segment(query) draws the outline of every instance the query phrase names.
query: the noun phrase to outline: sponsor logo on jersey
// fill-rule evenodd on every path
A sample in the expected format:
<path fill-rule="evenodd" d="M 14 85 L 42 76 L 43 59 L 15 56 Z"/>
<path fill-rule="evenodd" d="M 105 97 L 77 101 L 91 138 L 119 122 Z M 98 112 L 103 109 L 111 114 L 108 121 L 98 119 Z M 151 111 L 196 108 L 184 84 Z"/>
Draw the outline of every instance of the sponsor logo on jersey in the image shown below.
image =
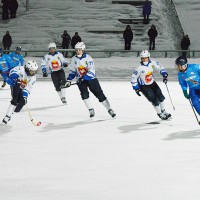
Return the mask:
<path fill-rule="evenodd" d="M 82 77 L 83 76 L 88 72 L 88 71 L 86 67 L 81 65 L 81 66 L 78 67 L 78 71 Z"/>
<path fill-rule="evenodd" d="M 27 85 L 27 80 L 25 79 L 26 80 L 21 80 L 20 82 L 20 86 L 23 90 Z"/>
<path fill-rule="evenodd" d="M 145 76 L 145 80 L 147 83 L 151 82 L 153 78 L 152 79 L 153 73 L 152 72 L 148 72 Z"/>
<path fill-rule="evenodd" d="M 57 60 L 53 60 L 52 59 L 51 64 L 53 70 L 57 70 L 60 69 L 60 66 L 58 61 Z"/>

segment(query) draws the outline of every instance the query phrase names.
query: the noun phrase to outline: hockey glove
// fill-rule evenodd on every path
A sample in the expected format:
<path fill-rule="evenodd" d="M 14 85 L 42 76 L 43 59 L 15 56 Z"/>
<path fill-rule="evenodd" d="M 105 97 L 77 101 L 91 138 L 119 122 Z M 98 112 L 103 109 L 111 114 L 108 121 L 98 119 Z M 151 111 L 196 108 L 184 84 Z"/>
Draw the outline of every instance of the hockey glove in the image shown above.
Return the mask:
<path fill-rule="evenodd" d="M 49 75 L 45 72 L 43 72 L 43 77 L 47 77 Z"/>
<path fill-rule="evenodd" d="M 167 80 L 168 74 L 166 72 L 163 76 L 163 81 L 166 85 L 168 80 L 168 78 Z"/>
<path fill-rule="evenodd" d="M 23 96 L 24 101 L 24 105 L 27 104 L 27 97 Z"/>
<path fill-rule="evenodd" d="M 63 88 L 67 88 L 71 86 L 71 81 L 67 81 L 61 84 L 63 85 L 60 86 L 61 90 Z"/>
<path fill-rule="evenodd" d="M 136 89 L 135 91 L 138 96 L 141 96 L 140 92 L 142 91 L 140 89 Z"/>
<path fill-rule="evenodd" d="M 63 63 L 63 67 L 66 67 L 64 68 L 68 67 L 68 64 L 67 63 Z"/>
<path fill-rule="evenodd" d="M 189 99 L 189 93 L 188 95 L 187 90 L 183 90 L 183 93 L 186 99 Z"/>
<path fill-rule="evenodd" d="M 80 77 L 77 81 L 77 85 L 81 85 L 84 79 L 82 78 L 84 77 Z"/>
<path fill-rule="evenodd" d="M 2 74 L 2 70 L 0 70 L 0 74 Z"/>

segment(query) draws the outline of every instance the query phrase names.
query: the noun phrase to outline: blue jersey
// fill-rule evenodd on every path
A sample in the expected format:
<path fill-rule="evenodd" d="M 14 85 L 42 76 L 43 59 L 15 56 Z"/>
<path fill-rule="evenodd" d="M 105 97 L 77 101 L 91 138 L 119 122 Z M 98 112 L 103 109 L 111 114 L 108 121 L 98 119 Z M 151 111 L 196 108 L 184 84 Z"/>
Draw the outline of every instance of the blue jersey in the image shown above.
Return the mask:
<path fill-rule="evenodd" d="M 4 79 L 7 77 L 8 77 L 9 73 L 10 70 L 14 67 L 14 63 L 11 57 L 7 54 L 2 54 L 2 56 L 0 58 L 0 69 L 2 72 L 2 74 L 1 74 Z"/>
<path fill-rule="evenodd" d="M 200 65 L 198 64 L 187 64 L 187 68 L 185 72 L 180 72 L 178 73 L 178 77 L 179 83 L 182 89 L 183 90 L 187 90 L 188 86 L 190 90 L 191 89 L 200 89 Z"/>
<path fill-rule="evenodd" d="M 24 59 L 22 55 L 20 54 L 15 53 L 17 52 L 12 52 L 10 55 L 10 56 L 13 60 L 15 68 L 17 66 L 23 66 L 24 64 Z"/>

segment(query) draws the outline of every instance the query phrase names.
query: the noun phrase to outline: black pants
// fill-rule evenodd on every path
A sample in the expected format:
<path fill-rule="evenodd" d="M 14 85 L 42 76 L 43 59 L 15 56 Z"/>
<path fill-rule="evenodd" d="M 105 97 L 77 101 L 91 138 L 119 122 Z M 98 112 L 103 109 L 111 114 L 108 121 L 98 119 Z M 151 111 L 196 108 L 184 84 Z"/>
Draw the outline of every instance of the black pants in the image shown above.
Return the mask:
<path fill-rule="evenodd" d="M 8 9 L 3 9 L 2 12 L 2 19 L 5 20 L 9 18 L 9 14 Z"/>
<path fill-rule="evenodd" d="M 164 101 L 165 98 L 160 88 L 157 84 L 158 83 L 154 82 L 150 85 L 141 85 L 140 87 L 141 91 L 144 95 L 154 106 L 158 106 L 160 103 L 160 102 Z"/>
<path fill-rule="evenodd" d="M 144 14 L 143 17 L 144 15 L 143 24 L 148 24 L 149 22 L 149 14 Z"/>
<path fill-rule="evenodd" d="M 125 45 L 124 50 L 130 50 L 131 48 L 131 41 L 127 40 L 125 40 Z"/>
<path fill-rule="evenodd" d="M 150 39 L 149 43 L 150 42 L 149 46 L 149 50 L 155 50 L 155 38 L 150 38 Z"/>
<path fill-rule="evenodd" d="M 62 44 L 62 48 L 64 49 L 68 49 L 69 47 L 69 43 L 65 44 Z M 67 57 L 68 53 L 69 52 L 63 52 L 63 56 L 66 57 Z"/>
<path fill-rule="evenodd" d="M 11 104 L 17 107 L 15 108 L 14 112 L 20 112 L 23 107 L 25 104 L 25 103 L 22 93 L 22 89 L 20 88 L 20 84 L 17 83 L 14 87 L 11 88 L 11 95 L 12 97 Z"/>
<path fill-rule="evenodd" d="M 51 77 L 55 88 L 57 92 L 58 91 L 61 91 L 60 87 L 64 81 L 64 83 L 66 82 L 66 78 L 65 73 L 63 69 L 62 69 L 58 71 L 56 71 L 51 73 Z"/>
<path fill-rule="evenodd" d="M 106 98 L 102 90 L 98 80 L 96 77 L 95 79 L 94 79 L 87 81 L 83 80 L 81 84 L 78 84 L 79 89 L 81 93 L 80 92 L 81 96 L 81 97 L 84 101 L 84 99 L 88 99 L 89 98 L 89 94 L 88 87 L 89 89 L 96 97 L 97 99 L 98 97 L 99 102 L 102 102 L 107 99 Z"/>

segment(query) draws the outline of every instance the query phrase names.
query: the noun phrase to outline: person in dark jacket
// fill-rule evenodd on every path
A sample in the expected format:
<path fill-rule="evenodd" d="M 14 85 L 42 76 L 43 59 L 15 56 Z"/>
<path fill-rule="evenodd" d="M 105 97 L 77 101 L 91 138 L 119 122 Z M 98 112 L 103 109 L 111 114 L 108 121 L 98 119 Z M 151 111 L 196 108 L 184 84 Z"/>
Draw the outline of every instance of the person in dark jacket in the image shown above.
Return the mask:
<path fill-rule="evenodd" d="M 151 13 L 151 1 L 147 0 L 143 3 L 143 13 L 144 19 L 143 20 L 143 24 L 148 24 L 149 22 L 149 16 Z"/>
<path fill-rule="evenodd" d="M 62 48 L 64 49 L 68 49 L 69 47 L 69 46 L 71 39 L 70 35 L 68 34 L 66 30 L 64 30 L 63 34 L 61 36 L 63 40 L 62 41 Z M 68 52 L 67 54 L 67 52 L 63 52 L 64 57 L 67 57 Z"/>
<path fill-rule="evenodd" d="M 10 0 L 9 5 L 10 13 L 11 17 L 10 15 L 11 18 L 16 18 L 16 15 L 18 7 L 18 1 L 16 0 Z"/>
<path fill-rule="evenodd" d="M 4 49 L 5 50 L 9 50 L 12 44 L 12 38 L 8 30 L 5 35 L 4 34 L 2 42 Z"/>
<path fill-rule="evenodd" d="M 9 1 L 7 0 L 1 0 L 2 5 L 3 3 L 2 10 L 2 20 L 6 20 L 9 19 Z"/>
<path fill-rule="evenodd" d="M 75 45 L 79 42 L 82 42 L 82 40 L 78 33 L 79 32 L 75 32 L 75 34 L 72 38 L 71 43 L 72 48 L 75 49 Z M 73 57 L 75 55 L 75 51 L 72 55 Z"/>
<path fill-rule="evenodd" d="M 155 25 L 152 25 L 150 29 L 148 30 L 149 42 L 149 50 L 155 50 L 155 39 L 157 36 L 158 35 Z"/>
<path fill-rule="evenodd" d="M 190 40 L 188 35 L 186 35 L 182 38 L 181 43 L 181 49 L 184 50 L 188 50 L 190 45 Z M 186 58 L 187 52 L 182 52 L 182 56 Z"/>
<path fill-rule="evenodd" d="M 75 49 L 75 45 L 79 42 L 82 42 L 82 40 L 78 33 L 79 32 L 75 32 L 75 34 L 72 38 L 71 43 L 72 48 Z"/>
<path fill-rule="evenodd" d="M 130 25 L 127 25 L 126 28 L 123 33 L 123 36 L 125 44 L 124 50 L 130 50 L 131 48 L 131 42 L 133 39 L 133 33 L 131 28 Z"/>

